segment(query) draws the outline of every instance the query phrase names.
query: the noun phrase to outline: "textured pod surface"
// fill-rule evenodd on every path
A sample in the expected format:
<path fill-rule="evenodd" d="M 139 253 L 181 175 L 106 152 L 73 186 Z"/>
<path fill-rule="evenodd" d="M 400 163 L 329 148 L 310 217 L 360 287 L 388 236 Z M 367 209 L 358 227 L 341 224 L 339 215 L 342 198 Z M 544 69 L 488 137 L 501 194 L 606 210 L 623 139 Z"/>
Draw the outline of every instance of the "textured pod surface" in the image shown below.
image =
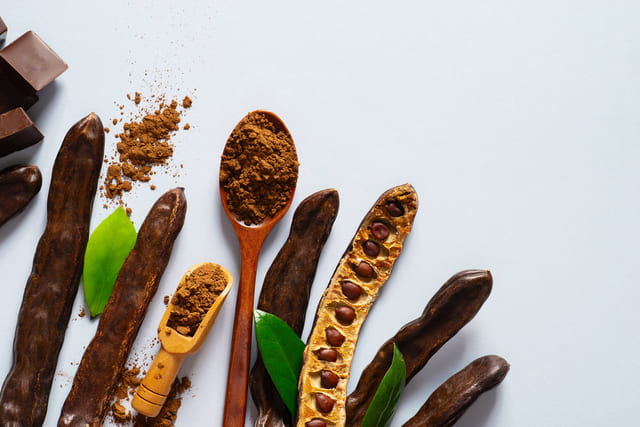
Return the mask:
<path fill-rule="evenodd" d="M 305 348 L 299 382 L 297 426 L 314 425 L 336 426 L 345 424 L 345 411 L 346 389 L 352 359 L 360 329 L 382 286 L 387 280 L 403 246 L 404 241 L 411 229 L 418 205 L 416 192 L 411 185 L 405 184 L 393 188 L 383 193 L 362 221 L 353 239 L 342 257 L 318 306 L 314 325 Z M 321 383 L 321 375 L 325 369 L 339 376 L 338 384 L 332 388 L 324 388 Z M 355 316 L 342 316 L 336 317 L 336 310 L 342 307 L 353 310 Z M 335 361 L 327 360 L 327 349 L 336 356 Z M 365 251 L 368 242 L 378 249 Z"/>
<path fill-rule="evenodd" d="M 173 244 L 183 225 L 186 212 L 186 200 L 182 188 L 169 190 L 156 201 L 139 230 L 135 246 L 125 261 L 116 280 L 112 294 L 101 316 L 97 331 L 83 356 L 73 382 L 72 388 L 64 404 L 58 426 L 101 426 L 114 395 L 116 386 L 139 328 L 151 299 L 158 288 L 159 282 L 171 255 Z"/>
<path fill-rule="evenodd" d="M 394 343 L 402 353 L 406 364 L 406 378 L 407 384 L 438 350 L 474 317 L 490 294 L 492 287 L 492 277 L 488 270 L 467 270 L 455 274 L 438 290 L 428 303 L 420 317 L 402 327 L 393 337 L 383 344 L 370 364 L 364 369 L 356 388 L 348 397 L 346 408 L 348 426 L 357 426 L 361 424 L 381 380 L 391 363 Z"/>
<path fill-rule="evenodd" d="M 4 224 L 7 220 L 24 208 L 40 190 L 42 182 L 42 177 L 39 168 L 34 165 L 18 165 L 0 171 L 0 225 Z"/>
<path fill-rule="evenodd" d="M 287 323 L 298 335 L 302 333 L 310 292 L 320 255 L 330 232 L 338 211 L 339 199 L 337 191 L 330 189 L 317 192 L 303 200 L 294 213 L 289 237 L 274 260 L 265 277 L 257 307 L 277 316 Z M 291 415 L 279 395 L 265 367 L 259 353 L 249 379 L 249 386 L 254 401 L 259 411 L 255 426 L 283 427 L 292 425 Z"/>
<path fill-rule="evenodd" d="M 433 392 L 414 417 L 405 423 L 402 427 L 448 427 L 453 425 L 476 399 L 483 393 L 498 385 L 504 378 L 508 372 L 510 367 L 506 360 L 498 356 L 490 355 L 476 359 L 460 371 L 452 376 Z"/>
<path fill-rule="evenodd" d="M 0 426 L 29 426 L 42 425 L 46 414 L 48 399 L 57 361 L 81 275 L 85 248 L 88 237 L 92 206 L 104 153 L 104 129 L 98 116 L 92 113 L 75 124 L 66 135 L 54 163 L 47 207 L 47 223 L 36 250 L 31 274 L 27 282 L 18 318 L 14 342 L 13 363 L 2 389 L 0 400 Z"/>

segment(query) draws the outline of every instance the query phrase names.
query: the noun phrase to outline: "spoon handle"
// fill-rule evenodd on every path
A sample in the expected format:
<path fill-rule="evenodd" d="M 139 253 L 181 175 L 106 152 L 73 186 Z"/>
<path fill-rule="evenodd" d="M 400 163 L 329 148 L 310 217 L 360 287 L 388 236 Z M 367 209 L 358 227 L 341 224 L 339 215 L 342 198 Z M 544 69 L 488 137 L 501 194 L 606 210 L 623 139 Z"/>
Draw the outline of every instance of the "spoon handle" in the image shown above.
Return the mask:
<path fill-rule="evenodd" d="M 252 314 L 254 302 L 254 293 L 258 258 L 265 235 L 255 239 L 251 239 L 253 244 L 244 244 L 249 242 L 239 237 L 242 256 L 240 278 L 237 297 L 229 366 L 223 423 L 223 427 L 244 427 L 247 396 L 247 390 L 251 351 L 252 331 Z"/>

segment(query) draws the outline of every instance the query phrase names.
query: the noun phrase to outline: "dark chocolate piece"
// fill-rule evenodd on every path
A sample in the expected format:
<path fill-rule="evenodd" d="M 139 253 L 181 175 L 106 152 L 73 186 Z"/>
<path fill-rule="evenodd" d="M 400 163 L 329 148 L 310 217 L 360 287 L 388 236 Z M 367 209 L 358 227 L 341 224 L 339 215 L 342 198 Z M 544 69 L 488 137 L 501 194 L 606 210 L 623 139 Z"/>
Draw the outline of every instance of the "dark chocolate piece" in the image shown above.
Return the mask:
<path fill-rule="evenodd" d="M 0 114 L 4 113 L 16 108 L 21 107 L 25 110 L 29 109 L 33 105 L 38 101 L 38 97 L 35 91 L 25 81 L 18 72 L 13 69 L 9 64 L 0 57 Z"/>
<path fill-rule="evenodd" d="M 0 57 L 6 61 L 35 91 L 40 91 L 68 68 L 67 64 L 33 31 L 28 31 L 6 47 L 0 51 Z"/>
<path fill-rule="evenodd" d="M 35 144 L 43 139 L 43 135 L 27 115 L 23 109 L 20 107 L 0 115 L 0 157 L 5 156 L 11 153 Z"/>
<path fill-rule="evenodd" d="M 0 16 L 0 48 L 6 39 L 7 32 L 8 28 Z"/>

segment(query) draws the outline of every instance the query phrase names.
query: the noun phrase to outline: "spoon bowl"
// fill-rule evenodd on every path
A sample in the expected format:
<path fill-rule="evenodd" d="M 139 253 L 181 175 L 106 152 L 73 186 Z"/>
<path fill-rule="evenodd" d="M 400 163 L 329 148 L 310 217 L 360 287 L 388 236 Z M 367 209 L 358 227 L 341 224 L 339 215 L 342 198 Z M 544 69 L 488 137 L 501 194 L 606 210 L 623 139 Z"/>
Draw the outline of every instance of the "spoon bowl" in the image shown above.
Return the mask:
<path fill-rule="evenodd" d="M 247 396 L 247 389 L 251 351 L 252 329 L 252 314 L 254 302 L 255 282 L 259 255 L 264 241 L 269 233 L 280 219 L 284 216 L 291 204 L 295 190 L 295 185 L 291 190 L 286 203 L 273 216 L 265 218 L 260 224 L 248 225 L 238 219 L 229 208 L 227 201 L 228 193 L 220 182 L 220 192 L 223 209 L 229 218 L 235 230 L 239 242 L 241 254 L 241 270 L 232 336 L 231 352 L 228 375 L 223 423 L 224 427 L 239 427 L 244 426 Z M 280 118 L 272 112 L 257 110 L 250 114 L 259 113 L 272 123 L 278 132 L 284 132 L 293 140 L 288 130 Z"/>

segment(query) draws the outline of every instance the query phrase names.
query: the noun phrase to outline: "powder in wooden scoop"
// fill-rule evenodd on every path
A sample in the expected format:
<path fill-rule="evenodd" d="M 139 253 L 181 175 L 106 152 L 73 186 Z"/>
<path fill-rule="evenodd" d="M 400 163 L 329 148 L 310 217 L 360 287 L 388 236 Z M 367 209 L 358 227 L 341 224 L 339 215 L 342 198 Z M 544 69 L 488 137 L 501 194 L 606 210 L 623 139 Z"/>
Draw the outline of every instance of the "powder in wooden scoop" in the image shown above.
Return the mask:
<path fill-rule="evenodd" d="M 218 265 L 211 264 L 204 264 L 191 272 L 185 279 L 183 284 L 178 288 L 171 301 L 173 308 L 167 323 L 168 326 L 184 336 L 193 336 L 209 310 L 218 297 L 227 285 L 227 277 Z"/>

